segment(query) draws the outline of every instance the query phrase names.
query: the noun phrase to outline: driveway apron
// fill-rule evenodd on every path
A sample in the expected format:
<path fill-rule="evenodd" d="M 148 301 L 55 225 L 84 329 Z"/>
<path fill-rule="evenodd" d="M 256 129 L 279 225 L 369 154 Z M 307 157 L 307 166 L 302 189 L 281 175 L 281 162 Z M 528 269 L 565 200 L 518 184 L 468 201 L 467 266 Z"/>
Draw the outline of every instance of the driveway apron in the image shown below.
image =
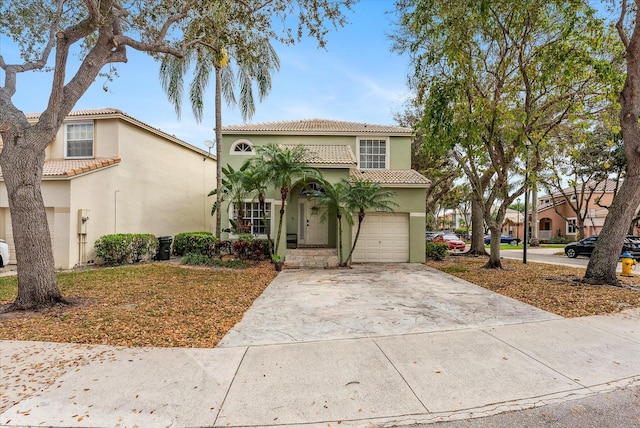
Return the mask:
<path fill-rule="evenodd" d="M 360 264 L 347 269 L 285 270 L 279 274 L 234 328 L 221 341 L 217 347 L 248 346 L 396 335 L 465 329 L 559 319 L 560 317 L 419 264 Z"/>

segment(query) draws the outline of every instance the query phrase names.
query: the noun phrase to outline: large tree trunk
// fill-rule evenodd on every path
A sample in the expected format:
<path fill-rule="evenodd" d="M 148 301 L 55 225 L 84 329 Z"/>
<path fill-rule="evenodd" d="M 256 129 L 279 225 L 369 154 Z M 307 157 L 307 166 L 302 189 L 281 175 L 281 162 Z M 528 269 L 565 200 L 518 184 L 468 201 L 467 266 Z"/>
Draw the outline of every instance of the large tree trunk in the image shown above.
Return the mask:
<path fill-rule="evenodd" d="M 531 216 L 532 216 L 531 225 L 531 235 L 529 243 L 531 247 L 537 247 L 540 245 L 539 232 L 538 206 L 537 181 L 532 188 L 531 193 L 531 207 L 532 211 Z"/>
<path fill-rule="evenodd" d="M 624 145 L 625 154 L 627 162 L 625 179 L 613 201 L 606 218 L 597 243 L 586 270 L 584 279 L 592 283 L 617 284 L 616 270 L 619 257 L 628 227 L 640 204 L 640 127 L 638 123 L 638 118 L 640 114 L 640 21 L 636 16 L 632 38 L 627 39 L 621 24 L 622 20 L 618 23 L 618 30 L 626 48 L 627 77 L 619 98 L 621 107 L 620 116 L 620 122 Z"/>
<path fill-rule="evenodd" d="M 479 202 L 474 197 L 472 200 L 472 211 L 471 215 L 472 231 L 471 245 L 467 254 L 472 255 L 487 255 L 484 243 L 484 222 L 482 210 Z"/>
<path fill-rule="evenodd" d="M 21 135 L 13 142 L 5 142 L 0 158 L 0 164 L 8 194 L 16 256 L 18 281 L 18 296 L 8 310 L 23 310 L 47 307 L 64 301 L 57 285 L 51 239 L 41 189 L 41 181 L 44 163 L 45 152 L 26 140 L 25 135 Z"/>
<path fill-rule="evenodd" d="M 502 267 L 500 256 L 501 227 L 502 222 L 493 221 L 489 224 L 490 228 L 491 237 L 490 246 L 490 256 L 487 264 L 483 267 L 493 269 L 501 269 Z"/>
<path fill-rule="evenodd" d="M 618 285 L 616 270 L 624 239 L 627 232 L 629 222 L 640 204 L 640 173 L 632 176 L 627 176 L 613 202 L 610 208 L 593 253 L 589 261 L 584 278 L 587 282 L 592 283 Z M 636 155 L 636 167 L 640 168 L 639 159 Z"/>

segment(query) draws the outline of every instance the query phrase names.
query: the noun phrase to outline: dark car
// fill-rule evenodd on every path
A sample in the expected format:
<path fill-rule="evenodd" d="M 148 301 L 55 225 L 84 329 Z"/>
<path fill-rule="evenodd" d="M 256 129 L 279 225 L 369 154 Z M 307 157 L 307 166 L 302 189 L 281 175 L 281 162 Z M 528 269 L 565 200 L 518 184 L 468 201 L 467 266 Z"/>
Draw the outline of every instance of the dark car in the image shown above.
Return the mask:
<path fill-rule="evenodd" d="M 571 243 L 566 245 L 564 251 L 567 256 L 571 258 L 574 258 L 581 255 L 591 256 L 596 244 L 598 236 L 590 236 L 592 237 L 585 238 L 579 241 Z M 640 259 L 640 241 L 637 237 L 627 236 L 624 241 L 621 253 L 629 252 L 635 259 Z"/>
<path fill-rule="evenodd" d="M 521 239 L 510 236 L 505 235 L 501 235 L 500 242 L 501 243 L 505 243 L 513 245 L 518 245 L 521 241 Z M 485 244 L 490 244 L 491 236 L 492 235 L 485 235 L 484 240 Z"/>
<path fill-rule="evenodd" d="M 439 234 L 444 233 L 440 231 L 426 231 L 425 233 L 425 237 L 427 242 L 431 242 L 434 237 Z"/>

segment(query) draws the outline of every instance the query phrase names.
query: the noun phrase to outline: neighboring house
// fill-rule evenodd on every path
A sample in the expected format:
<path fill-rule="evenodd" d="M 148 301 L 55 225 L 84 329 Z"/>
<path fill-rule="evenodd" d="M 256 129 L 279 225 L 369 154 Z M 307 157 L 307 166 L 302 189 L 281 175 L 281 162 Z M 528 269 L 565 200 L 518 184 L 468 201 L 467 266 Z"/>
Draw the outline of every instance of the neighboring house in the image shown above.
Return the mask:
<path fill-rule="evenodd" d="M 586 215 L 584 220 L 585 232 L 585 237 L 599 234 L 608 212 L 607 207 L 611 205 L 614 196 L 615 182 L 610 179 L 601 183 L 591 182 L 586 184 L 586 189 L 594 189 L 591 198 L 587 201 L 590 190 L 586 190 L 583 196 L 580 191 L 576 192 L 573 187 L 568 187 L 559 192 L 538 198 L 538 205 L 539 239 L 544 242 L 560 237 L 575 241 L 578 230 L 576 214 L 572 207 L 583 205 L 581 212 Z M 580 197 L 584 197 L 584 201 L 581 205 Z M 596 203 L 599 199 L 601 207 Z M 566 198 L 570 201 L 571 205 L 567 202 Z"/>
<path fill-rule="evenodd" d="M 236 168 L 255 155 L 258 147 L 271 143 L 287 146 L 303 145 L 307 148 L 308 164 L 318 168 L 326 180 L 332 183 L 356 177 L 379 183 L 386 189 L 397 192 L 393 199 L 398 205 L 393 212 L 367 212 L 352 262 L 425 262 L 425 195 L 429 180 L 411 168 L 411 129 L 400 127 L 315 119 L 222 127 L 224 161 Z M 303 183 L 297 183 L 291 190 L 288 199 L 280 248 L 288 247 L 285 257 L 290 261 L 293 248 L 337 248 L 338 236 L 337 220 L 331 214 L 326 222 L 321 222 L 318 208 L 306 198 Z M 246 201 L 245 218 L 252 222 L 252 233 L 264 238 L 265 234 L 256 201 Z M 268 197 L 267 209 L 271 214 L 269 227 L 273 238 L 278 224 L 280 205 L 279 190 L 272 189 Z M 351 246 L 356 229 L 343 221 L 343 249 L 346 256 Z M 233 211 L 222 210 L 224 228 L 229 225 L 229 217 L 234 215 Z"/>
<path fill-rule="evenodd" d="M 215 186 L 216 161 L 208 153 L 131 117 L 119 110 L 108 109 L 75 111 L 70 114 L 47 149 L 42 182 L 42 190 L 53 246 L 55 264 L 56 268 L 68 268 L 93 262 L 95 258 L 94 243 L 102 235 L 117 233 L 149 233 L 160 236 L 192 231 L 213 231 L 215 219 L 210 214 L 212 200 L 206 196 Z M 0 236 L 10 244 L 12 251 L 11 260 L 15 263 L 13 239 L 6 187 L 0 171 Z M 27 118 L 35 122 L 39 115 L 33 114 Z"/>
<path fill-rule="evenodd" d="M 515 209 L 507 208 L 505 215 L 505 219 L 503 223 L 502 230 L 502 234 L 520 239 L 523 239 L 524 235 L 524 214 Z"/>

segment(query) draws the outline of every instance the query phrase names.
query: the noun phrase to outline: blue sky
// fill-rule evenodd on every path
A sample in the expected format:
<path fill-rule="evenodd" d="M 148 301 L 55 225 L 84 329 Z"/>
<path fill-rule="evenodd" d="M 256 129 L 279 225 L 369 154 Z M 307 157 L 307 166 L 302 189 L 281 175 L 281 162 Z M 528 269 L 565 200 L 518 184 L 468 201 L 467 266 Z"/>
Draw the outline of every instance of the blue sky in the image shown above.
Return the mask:
<path fill-rule="evenodd" d="M 395 30 L 391 24 L 394 16 L 384 13 L 393 10 L 393 0 L 361 0 L 348 15 L 350 23 L 328 35 L 327 50 L 319 49 L 315 40 L 306 39 L 294 46 L 275 45 L 281 61 L 281 70 L 274 75 L 271 93 L 263 102 L 257 104 L 256 112 L 250 123 L 315 118 L 341 120 L 385 125 L 394 124 L 393 113 L 401 110 L 407 97 L 406 76 L 409 69 L 408 59 L 390 51 L 391 42 L 386 35 Z M 103 80 L 98 80 L 80 100 L 74 109 L 89 109 L 109 107 L 117 108 L 132 116 L 194 145 L 205 148 L 203 141 L 213 139 L 214 116 L 213 99 L 213 82 L 209 88 L 211 101 L 206 104 L 202 124 L 195 123 L 188 100 L 183 101 L 182 116 L 179 120 L 159 84 L 157 63 L 147 56 L 129 49 L 129 63 L 116 65 L 120 77 L 109 84 L 109 92 L 103 90 Z M 13 99 L 14 103 L 26 113 L 42 111 L 46 105 L 50 84 L 50 74 L 34 73 L 19 78 L 17 92 Z M 223 103 L 223 125 L 242 124 L 242 117 L 237 109 L 231 109 Z M 16 50 L 5 37 L 0 42 L 0 51 L 8 62 L 17 59 L 10 54 Z"/>

